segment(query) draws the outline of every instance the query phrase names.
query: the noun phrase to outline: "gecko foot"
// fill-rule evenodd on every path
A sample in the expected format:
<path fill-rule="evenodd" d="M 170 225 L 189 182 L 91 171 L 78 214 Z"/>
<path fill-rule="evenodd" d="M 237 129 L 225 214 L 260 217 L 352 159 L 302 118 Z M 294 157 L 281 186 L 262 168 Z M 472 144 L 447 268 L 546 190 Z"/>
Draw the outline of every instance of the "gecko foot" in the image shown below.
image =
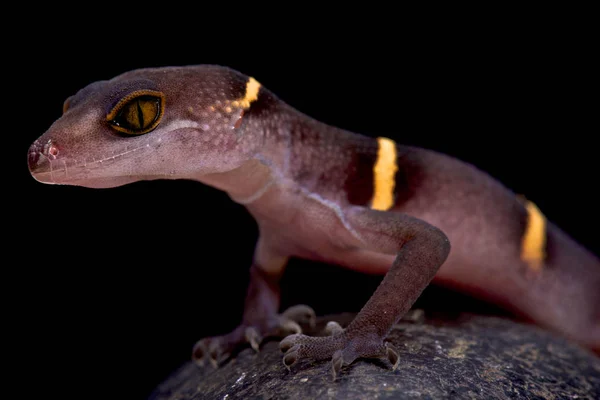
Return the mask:
<path fill-rule="evenodd" d="M 243 323 L 229 333 L 224 335 L 204 338 L 198 341 L 194 346 L 192 352 L 192 359 L 197 365 L 203 366 L 207 360 L 215 368 L 230 358 L 237 352 L 248 345 L 258 352 L 264 337 L 284 337 L 290 334 L 300 334 L 302 330 L 301 325 L 314 328 L 316 321 L 315 312 L 307 305 L 297 305 L 287 309 L 283 313 L 269 318 L 265 318 L 255 323 Z"/>
<path fill-rule="evenodd" d="M 280 341 L 280 349 L 284 352 L 283 361 L 285 367 L 289 370 L 291 366 L 301 359 L 317 360 L 332 359 L 332 373 L 334 381 L 343 367 L 348 365 L 358 358 L 372 358 L 387 359 L 392 365 L 392 371 L 397 368 L 399 360 L 398 353 L 394 346 L 375 334 L 357 334 L 351 335 L 335 326 L 330 330 L 331 336 L 321 337 L 311 337 L 300 334 L 293 334 Z"/>

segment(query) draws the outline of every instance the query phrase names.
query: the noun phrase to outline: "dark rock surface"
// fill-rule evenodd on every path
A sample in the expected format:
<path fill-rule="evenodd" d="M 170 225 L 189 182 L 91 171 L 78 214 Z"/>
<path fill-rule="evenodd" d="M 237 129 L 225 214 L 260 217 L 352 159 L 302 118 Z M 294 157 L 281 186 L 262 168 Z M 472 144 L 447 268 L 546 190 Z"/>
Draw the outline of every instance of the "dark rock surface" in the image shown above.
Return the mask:
<path fill-rule="evenodd" d="M 257 355 L 252 349 L 245 349 L 234 359 L 217 370 L 210 367 L 199 368 L 191 363 L 184 365 L 155 390 L 151 400 L 232 399 L 438 399 L 600 399 L 600 358 L 592 353 L 556 336 L 532 326 L 515 322 L 508 319 L 464 314 L 452 319 L 447 317 L 423 318 L 413 312 L 413 320 L 404 320 L 396 325 L 389 338 L 399 351 L 400 361 L 398 369 L 392 372 L 388 363 L 377 360 L 358 360 L 344 369 L 337 380 L 333 382 L 329 362 L 299 362 L 289 373 L 282 363 L 282 355 L 275 341 L 265 343 Z M 345 314 L 320 320 L 318 327 L 322 327 L 327 320 L 334 319 L 344 325 L 353 317 Z"/>

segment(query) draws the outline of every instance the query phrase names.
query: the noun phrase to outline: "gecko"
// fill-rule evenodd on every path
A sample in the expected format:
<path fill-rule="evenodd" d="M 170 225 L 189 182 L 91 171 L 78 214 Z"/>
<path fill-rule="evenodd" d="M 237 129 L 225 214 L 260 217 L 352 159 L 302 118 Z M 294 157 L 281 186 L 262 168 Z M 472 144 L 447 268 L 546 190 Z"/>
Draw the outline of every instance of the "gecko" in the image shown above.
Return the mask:
<path fill-rule="evenodd" d="M 252 346 L 257 352 L 264 337 L 280 334 L 284 366 L 289 368 L 300 360 L 330 360 L 334 378 L 348 365 L 360 358 L 387 359 L 395 370 L 399 362 L 398 351 L 385 337 L 432 281 L 492 303 L 593 350 L 600 351 L 600 260 L 550 221 L 532 201 L 518 195 L 478 167 L 437 151 L 400 144 L 386 137 L 373 138 L 322 123 L 288 105 L 253 78 L 227 67 L 212 64 L 135 69 L 108 80 L 91 83 L 64 101 L 63 113 L 28 150 L 28 168 L 37 182 L 99 188 L 116 187 L 141 180 L 174 179 L 194 180 L 226 192 L 232 200 L 243 205 L 258 223 L 259 235 L 250 266 L 250 276 L 241 323 L 231 332 L 198 340 L 192 351 L 192 359 L 201 364 L 207 360 L 217 366 L 240 347 Z M 302 304 L 281 312 L 279 282 L 291 257 L 315 260 L 366 273 L 383 275 L 382 282 L 346 328 L 330 323 L 327 336 L 304 335 L 299 323 L 314 322 L 314 310 Z"/>

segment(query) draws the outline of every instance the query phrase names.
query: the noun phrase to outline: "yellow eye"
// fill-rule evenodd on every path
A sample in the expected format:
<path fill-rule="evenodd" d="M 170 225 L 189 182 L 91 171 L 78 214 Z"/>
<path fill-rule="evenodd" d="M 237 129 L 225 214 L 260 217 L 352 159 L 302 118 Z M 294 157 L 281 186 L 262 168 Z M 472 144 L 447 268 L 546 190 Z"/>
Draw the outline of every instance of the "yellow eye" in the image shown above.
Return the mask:
<path fill-rule="evenodd" d="M 148 133 L 158 126 L 164 112 L 164 106 L 165 100 L 164 95 L 160 92 L 145 90 L 141 90 L 132 93 L 122 98 L 107 115 L 107 120 L 116 131 L 132 135 L 138 135 Z"/>

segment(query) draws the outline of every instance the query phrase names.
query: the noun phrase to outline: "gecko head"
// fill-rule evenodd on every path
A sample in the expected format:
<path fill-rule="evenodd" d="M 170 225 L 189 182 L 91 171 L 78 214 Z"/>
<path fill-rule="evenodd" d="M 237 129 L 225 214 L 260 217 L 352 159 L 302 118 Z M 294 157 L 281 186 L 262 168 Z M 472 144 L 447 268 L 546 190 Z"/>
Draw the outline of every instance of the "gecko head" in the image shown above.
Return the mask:
<path fill-rule="evenodd" d="M 256 129 L 243 117 L 258 97 L 260 86 L 255 80 L 228 68 L 217 66 L 197 66 L 193 67 L 171 67 L 135 70 L 118 76 L 111 80 L 92 83 L 64 102 L 63 114 L 30 148 L 28 154 L 29 169 L 35 179 L 44 183 L 67 184 L 91 187 L 113 187 L 140 180 L 155 179 L 194 179 L 206 174 L 230 171 L 251 158 L 258 141 L 251 137 Z"/>

